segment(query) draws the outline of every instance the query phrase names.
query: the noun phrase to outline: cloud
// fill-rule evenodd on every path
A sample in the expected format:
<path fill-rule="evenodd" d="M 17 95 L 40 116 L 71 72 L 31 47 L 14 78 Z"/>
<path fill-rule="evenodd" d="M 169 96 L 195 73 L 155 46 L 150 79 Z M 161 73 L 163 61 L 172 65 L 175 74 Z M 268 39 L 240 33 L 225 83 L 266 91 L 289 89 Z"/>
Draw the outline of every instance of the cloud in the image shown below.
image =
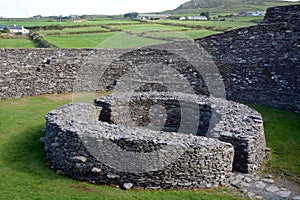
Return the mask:
<path fill-rule="evenodd" d="M 78 15 L 87 14 L 123 14 L 127 12 L 150 12 L 161 11 L 169 9 L 173 9 L 188 0 L 153 0 L 149 1 L 133 0 L 87 0 L 84 1 L 80 0 L 53 0 L 49 1 L 33 0 L 11 0 L 9 1 L 2 1 L 0 4 L 1 9 L 0 12 L 0 16 L 9 17 L 29 17 L 35 15 L 49 16 L 54 15 L 61 15 L 80 14 Z"/>

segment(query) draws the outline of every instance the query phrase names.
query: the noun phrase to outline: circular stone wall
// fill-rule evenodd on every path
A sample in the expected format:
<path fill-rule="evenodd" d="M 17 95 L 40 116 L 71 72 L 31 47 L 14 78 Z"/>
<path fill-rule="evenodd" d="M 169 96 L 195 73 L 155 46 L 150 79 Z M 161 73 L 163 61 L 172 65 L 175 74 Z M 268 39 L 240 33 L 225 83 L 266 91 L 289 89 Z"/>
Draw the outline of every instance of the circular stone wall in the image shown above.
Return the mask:
<path fill-rule="evenodd" d="M 247 172 L 255 171 L 261 164 L 265 156 L 265 143 L 261 116 L 255 111 L 246 106 L 217 98 L 177 93 L 141 93 L 133 95 L 124 93 L 120 95 L 109 95 L 95 100 L 95 105 L 81 103 L 64 105 L 46 114 L 46 133 L 44 137 L 46 156 L 51 168 L 60 173 L 81 180 L 97 183 L 120 185 L 124 187 L 169 188 L 201 188 L 228 184 L 232 169 Z M 154 122 L 156 118 L 158 122 Z"/>

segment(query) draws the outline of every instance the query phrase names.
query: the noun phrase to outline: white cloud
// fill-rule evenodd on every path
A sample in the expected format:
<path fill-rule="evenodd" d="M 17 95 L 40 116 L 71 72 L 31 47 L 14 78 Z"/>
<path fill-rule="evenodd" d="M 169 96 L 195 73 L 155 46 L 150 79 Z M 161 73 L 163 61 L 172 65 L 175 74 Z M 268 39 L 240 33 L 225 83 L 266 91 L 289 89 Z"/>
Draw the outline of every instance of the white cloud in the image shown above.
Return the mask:
<path fill-rule="evenodd" d="M 161 11 L 175 8 L 188 0 L 153 0 L 149 1 L 133 0 L 53 0 L 49 1 L 35 0 L 16 0 L 4 1 L 6 0 L 0 2 L 0 16 L 7 17 L 28 17 L 39 14 L 43 16 L 55 15 L 86 14 L 122 14 L 133 11 L 140 12 L 150 12 Z"/>

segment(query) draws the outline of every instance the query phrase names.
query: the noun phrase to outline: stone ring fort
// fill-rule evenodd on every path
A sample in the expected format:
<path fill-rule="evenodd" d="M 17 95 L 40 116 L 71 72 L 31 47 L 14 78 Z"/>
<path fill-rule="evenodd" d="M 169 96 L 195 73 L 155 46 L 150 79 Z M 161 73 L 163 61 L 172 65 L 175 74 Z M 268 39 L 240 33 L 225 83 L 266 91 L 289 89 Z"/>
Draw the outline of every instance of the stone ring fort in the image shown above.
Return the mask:
<path fill-rule="evenodd" d="M 299 5 L 269 8 L 264 19 L 258 25 L 239 29 L 190 41 L 180 41 L 134 49 L 0 49 L 0 55 L 7 60 L 1 60 L 1 85 L 0 99 L 44 94 L 73 93 L 73 103 L 59 107 L 46 115 L 45 135 L 42 139 L 45 144 L 45 152 L 49 167 L 58 173 L 77 179 L 94 183 L 102 183 L 130 187 L 161 188 L 198 188 L 227 185 L 233 172 L 252 173 L 258 170 L 265 158 L 266 147 L 263 126 L 263 120 L 260 114 L 239 102 L 258 104 L 300 113 L 299 26 Z M 106 96 L 97 96 L 98 91 L 109 92 Z"/>
<path fill-rule="evenodd" d="M 51 159 L 51 166 L 65 174 L 82 180 L 86 180 L 97 183 L 104 183 L 122 185 L 128 182 L 136 187 L 191 188 L 226 185 L 233 169 L 244 172 L 251 172 L 256 171 L 263 161 L 265 156 L 265 141 L 261 116 L 256 112 L 245 106 L 225 100 L 225 89 L 218 69 L 211 57 L 204 49 L 190 41 L 177 42 L 126 51 L 111 55 L 101 54 L 96 50 L 89 55 L 88 62 L 81 67 L 74 86 L 75 97 L 83 91 L 113 91 L 114 95 L 105 96 L 94 100 L 94 105 L 76 103 L 67 105 L 49 113 L 46 117 L 46 136 L 45 140 L 47 157 Z M 69 148 L 61 144 L 70 144 Z M 65 162 L 70 164 L 66 169 Z M 108 67 L 101 63 L 109 63 Z M 55 145 L 50 142 L 55 140 Z"/>

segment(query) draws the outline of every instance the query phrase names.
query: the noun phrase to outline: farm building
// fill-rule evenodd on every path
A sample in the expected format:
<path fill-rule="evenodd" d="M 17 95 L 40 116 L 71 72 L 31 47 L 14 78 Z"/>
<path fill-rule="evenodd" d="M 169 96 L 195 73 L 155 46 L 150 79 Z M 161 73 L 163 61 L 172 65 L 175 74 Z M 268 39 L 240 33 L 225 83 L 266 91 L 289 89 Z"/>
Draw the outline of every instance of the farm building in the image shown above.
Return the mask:
<path fill-rule="evenodd" d="M 188 20 L 207 20 L 209 19 L 205 16 L 190 16 L 189 15 Z"/>
<path fill-rule="evenodd" d="M 170 16 L 166 15 L 163 15 L 149 14 L 139 14 L 136 18 L 136 19 L 144 21 L 147 20 L 153 20 L 166 19 Z"/>
<path fill-rule="evenodd" d="M 11 26 L 6 26 L 0 25 L 0 30 L 3 30 L 4 28 L 8 28 L 11 33 L 17 33 L 28 34 L 29 32 L 29 30 L 24 28 L 23 26 L 19 26 L 15 25 Z"/>

